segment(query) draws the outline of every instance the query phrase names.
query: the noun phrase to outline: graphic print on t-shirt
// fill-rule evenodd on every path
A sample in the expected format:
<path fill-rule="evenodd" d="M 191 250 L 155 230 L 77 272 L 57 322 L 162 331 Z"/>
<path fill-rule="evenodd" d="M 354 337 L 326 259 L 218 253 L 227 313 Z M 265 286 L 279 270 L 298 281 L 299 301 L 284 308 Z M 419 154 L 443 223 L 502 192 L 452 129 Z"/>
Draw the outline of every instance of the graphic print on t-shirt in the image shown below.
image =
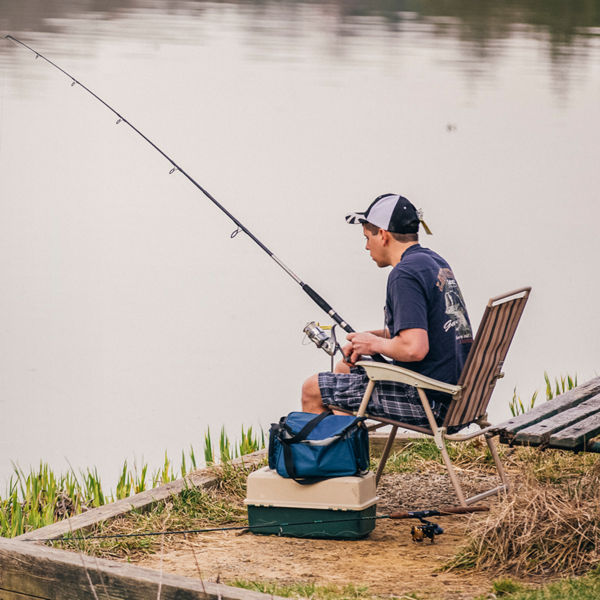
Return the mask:
<path fill-rule="evenodd" d="M 472 339 L 472 330 L 466 315 L 466 309 L 464 300 L 453 273 L 451 269 L 447 268 L 441 268 L 438 273 L 436 287 L 444 294 L 445 306 L 445 312 L 449 319 L 444 324 L 444 330 L 447 331 L 454 327 L 457 340 Z"/>

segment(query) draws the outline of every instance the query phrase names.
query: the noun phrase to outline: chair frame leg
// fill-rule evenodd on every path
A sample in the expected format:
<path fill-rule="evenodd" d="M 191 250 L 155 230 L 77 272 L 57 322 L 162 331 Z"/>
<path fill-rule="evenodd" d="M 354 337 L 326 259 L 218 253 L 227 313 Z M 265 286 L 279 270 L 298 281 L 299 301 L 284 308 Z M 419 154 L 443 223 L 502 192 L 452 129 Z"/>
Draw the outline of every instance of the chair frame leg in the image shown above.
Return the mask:
<path fill-rule="evenodd" d="M 464 507 L 468 506 L 466 499 L 457 477 L 446 447 L 444 439 L 445 428 L 438 427 L 427 397 L 425 393 L 421 388 L 417 388 L 421 400 L 431 429 L 434 435 L 434 440 L 437 446 L 440 451 L 454 489 L 460 505 Z"/>
<path fill-rule="evenodd" d="M 384 469 L 392 447 L 399 426 L 392 426 L 392 429 L 388 437 L 384 448 L 382 454 L 376 474 L 376 485 L 378 485 L 380 479 Z"/>
<path fill-rule="evenodd" d="M 510 489 L 510 485 L 492 438 L 496 437 L 484 427 L 489 424 L 484 417 L 477 421 L 478 425 L 483 428 L 480 431 L 463 435 L 459 434 L 447 435 L 445 427 L 438 427 L 428 399 L 423 389 L 417 386 L 417 391 L 423 406 L 435 442 L 440 452 L 459 503 L 463 507 L 473 504 L 487 497 Z M 446 440 L 465 441 L 481 435 L 484 435 L 495 464 L 501 484 L 491 489 L 471 497 L 466 498 L 457 476 L 446 446 Z M 391 450 L 399 426 L 393 425 L 385 445 L 376 475 L 376 485 L 378 484 Z M 366 408 L 375 384 L 374 380 L 370 378 L 357 414 L 359 416 L 365 416 Z"/>
<path fill-rule="evenodd" d="M 468 504 L 452 463 L 448 453 L 446 445 L 443 436 L 444 432 L 443 428 L 439 428 L 434 434 L 434 439 L 440 451 L 453 487 L 454 489 L 460 505 L 464 507 L 468 507 Z"/>
<path fill-rule="evenodd" d="M 510 491 L 510 484 L 505 472 L 503 465 L 499 457 L 498 451 L 493 441 L 494 436 L 490 436 L 486 435 L 486 442 L 494 461 L 497 470 L 500 478 L 504 487 L 506 491 Z"/>

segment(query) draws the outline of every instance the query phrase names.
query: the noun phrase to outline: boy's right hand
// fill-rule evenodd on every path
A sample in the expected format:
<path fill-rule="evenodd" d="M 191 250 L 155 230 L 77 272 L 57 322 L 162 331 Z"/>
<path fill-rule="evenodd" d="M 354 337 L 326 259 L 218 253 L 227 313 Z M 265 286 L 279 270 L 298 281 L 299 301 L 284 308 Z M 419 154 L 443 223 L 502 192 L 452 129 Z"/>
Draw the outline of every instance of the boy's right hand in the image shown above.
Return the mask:
<path fill-rule="evenodd" d="M 344 357 L 343 362 L 349 366 L 354 366 L 354 362 L 351 362 L 352 349 L 352 345 L 353 344 L 349 343 L 344 345 L 341 349 Z"/>

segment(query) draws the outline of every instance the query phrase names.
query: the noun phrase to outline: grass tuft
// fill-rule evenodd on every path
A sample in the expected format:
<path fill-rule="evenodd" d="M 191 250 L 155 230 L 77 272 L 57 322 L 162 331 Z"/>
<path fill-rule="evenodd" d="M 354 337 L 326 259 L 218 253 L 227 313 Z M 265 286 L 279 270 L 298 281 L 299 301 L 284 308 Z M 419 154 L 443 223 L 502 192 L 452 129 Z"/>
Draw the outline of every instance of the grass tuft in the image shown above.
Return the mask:
<path fill-rule="evenodd" d="M 591 573 L 586 576 L 574 579 L 564 579 L 547 585 L 541 588 L 535 589 L 529 589 L 522 586 L 518 589 L 501 593 L 493 592 L 496 597 L 506 600 L 596 600 L 600 597 L 600 578 L 596 573 Z M 495 597 L 492 595 L 488 595 L 476 600 L 485 600 Z"/>
<path fill-rule="evenodd" d="M 397 473 L 404 473 L 425 470 L 438 470 L 445 472 L 444 464 L 439 450 L 432 438 L 423 438 L 409 441 L 403 444 L 399 451 L 391 454 L 386 465 L 386 472 Z M 469 442 L 455 443 L 451 442 L 447 444 L 449 454 L 456 467 L 475 469 L 493 472 L 495 468 L 493 459 L 484 441 L 479 438 Z M 506 448 L 498 447 L 501 456 L 506 455 Z M 374 469 L 378 461 L 374 461 Z"/>
<path fill-rule="evenodd" d="M 498 597 L 505 597 L 512 594 L 523 591 L 525 589 L 523 585 L 508 578 L 502 578 L 497 580 L 492 583 L 492 590 L 494 594 Z"/>
<path fill-rule="evenodd" d="M 240 579 L 226 582 L 232 586 L 267 594 L 289 598 L 309 598 L 312 600 L 341 600 L 364 599 L 374 599 L 380 597 L 371 595 L 366 586 L 358 586 L 350 584 L 345 586 L 327 585 L 325 586 L 312 583 L 297 583 L 284 585 L 279 583 L 269 582 L 257 582 Z M 405 598 L 417 598 L 413 596 L 404 596 Z"/>
<path fill-rule="evenodd" d="M 519 575 L 548 574 L 574 575 L 583 573 L 597 565 L 600 557 L 600 463 L 596 462 L 590 469 L 571 478 L 564 476 L 554 483 L 541 482 L 535 473 L 525 471 L 510 494 L 505 495 L 492 508 L 486 519 L 477 523 L 470 534 L 468 542 L 447 565 L 447 569 L 489 569 L 501 572 L 510 572 Z"/>

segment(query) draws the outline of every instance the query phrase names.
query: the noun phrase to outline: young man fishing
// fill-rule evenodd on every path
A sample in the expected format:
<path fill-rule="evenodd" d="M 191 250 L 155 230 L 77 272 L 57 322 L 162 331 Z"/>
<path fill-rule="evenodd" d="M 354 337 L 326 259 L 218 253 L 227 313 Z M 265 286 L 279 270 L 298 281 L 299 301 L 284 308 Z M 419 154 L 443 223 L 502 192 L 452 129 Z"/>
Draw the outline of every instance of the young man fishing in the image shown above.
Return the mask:
<path fill-rule="evenodd" d="M 387 284 L 384 330 L 352 333 L 347 335 L 348 344 L 342 348 L 346 360 L 337 365 L 334 373 L 327 372 L 314 375 L 305 382 L 302 389 L 302 407 L 305 412 L 319 413 L 328 405 L 354 411 L 358 409 L 368 382 L 364 369 L 353 365 L 360 357 L 380 354 L 392 360 L 395 364 L 435 379 L 453 384 L 457 382 L 472 343 L 472 331 L 463 298 L 451 268 L 442 257 L 418 243 L 418 231 L 420 223 L 428 230 L 414 206 L 404 197 L 394 194 L 385 194 L 375 199 L 366 211 L 346 215 L 346 221 L 351 224 L 362 224 L 367 249 L 378 267 L 392 267 Z M 368 407 L 368 413 L 416 425 L 428 425 L 416 388 L 398 382 L 377 382 Z M 440 392 L 427 391 L 431 406 L 438 422 L 444 417 L 450 397 Z"/>

